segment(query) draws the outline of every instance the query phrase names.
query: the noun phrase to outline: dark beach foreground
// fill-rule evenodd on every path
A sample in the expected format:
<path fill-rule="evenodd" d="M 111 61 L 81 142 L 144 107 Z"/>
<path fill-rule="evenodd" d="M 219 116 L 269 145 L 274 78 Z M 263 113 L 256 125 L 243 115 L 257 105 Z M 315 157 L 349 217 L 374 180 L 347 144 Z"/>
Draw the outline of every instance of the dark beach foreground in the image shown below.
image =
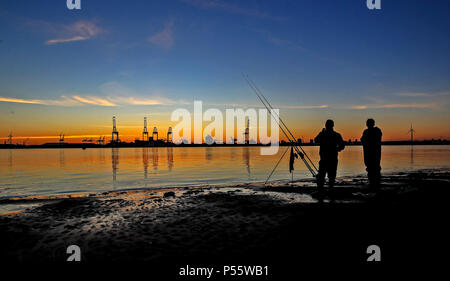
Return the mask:
<path fill-rule="evenodd" d="M 202 265 L 218 267 L 225 265 L 261 265 L 269 267 L 269 277 L 278 277 L 282 275 L 295 275 L 308 270 L 308 265 L 320 265 L 371 266 L 366 251 L 369 245 L 378 245 L 381 250 L 381 260 L 377 265 L 437 263 L 444 262 L 448 238 L 449 192 L 450 170 L 427 170 L 384 175 L 381 190 L 378 194 L 369 191 L 365 178 L 361 176 L 341 178 L 322 204 L 311 195 L 316 190 L 312 180 L 303 180 L 292 183 L 278 182 L 267 185 L 259 184 L 247 184 L 213 187 L 212 186 L 114 192 L 100 194 L 70 195 L 48 197 L 16 198 L 2 200 L 0 204 L 18 204 L 31 203 L 39 205 L 18 213 L 0 215 L 1 263 L 39 263 L 56 262 L 65 263 L 68 257 L 65 249 L 70 245 L 78 245 L 81 250 L 81 263 L 88 264 L 115 263 L 122 264 L 145 264 L 154 273 L 161 273 L 169 278 L 179 278 L 180 267 Z"/>

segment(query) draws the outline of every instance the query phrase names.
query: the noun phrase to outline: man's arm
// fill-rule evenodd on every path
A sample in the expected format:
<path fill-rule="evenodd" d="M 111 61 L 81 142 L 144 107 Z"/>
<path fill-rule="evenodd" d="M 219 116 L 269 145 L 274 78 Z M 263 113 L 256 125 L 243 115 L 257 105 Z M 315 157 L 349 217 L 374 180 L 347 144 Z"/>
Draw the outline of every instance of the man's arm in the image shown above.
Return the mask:
<path fill-rule="evenodd" d="M 314 142 L 316 143 L 320 143 L 321 140 L 321 136 L 322 132 L 321 132 L 314 138 Z"/>
<path fill-rule="evenodd" d="M 381 129 L 377 128 L 378 129 L 378 133 L 377 140 L 381 145 L 382 139 L 382 133 Z"/>
<path fill-rule="evenodd" d="M 364 130 L 363 134 L 361 138 L 361 140 L 360 138 L 362 144 L 365 145 L 367 141 L 367 130 Z"/>
<path fill-rule="evenodd" d="M 338 145 L 337 149 L 339 152 L 343 150 L 345 148 L 345 144 L 341 135 L 338 132 Z"/>

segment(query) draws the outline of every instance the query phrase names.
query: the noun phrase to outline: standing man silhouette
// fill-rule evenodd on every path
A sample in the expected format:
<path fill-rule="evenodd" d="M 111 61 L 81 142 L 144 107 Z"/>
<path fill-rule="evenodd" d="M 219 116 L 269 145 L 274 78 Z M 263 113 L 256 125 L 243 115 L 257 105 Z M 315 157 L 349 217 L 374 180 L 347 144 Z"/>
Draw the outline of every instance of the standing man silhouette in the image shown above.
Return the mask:
<path fill-rule="evenodd" d="M 324 185 L 325 181 L 325 175 L 328 175 L 329 182 L 329 186 L 331 189 L 334 185 L 336 174 L 338 162 L 338 153 L 344 149 L 345 147 L 342 136 L 338 133 L 333 130 L 334 124 L 334 120 L 327 120 L 325 124 L 325 128 L 315 137 L 315 142 L 320 144 L 320 152 L 319 171 L 317 177 L 317 181 L 319 194 L 323 194 Z"/>
<path fill-rule="evenodd" d="M 381 168 L 380 164 L 381 158 L 381 150 L 382 130 L 375 126 L 375 120 L 371 118 L 366 121 L 367 129 L 365 129 L 361 138 L 361 142 L 363 146 L 364 154 L 364 162 L 366 166 L 366 170 L 368 174 L 369 184 L 372 189 L 378 190 L 380 185 L 381 177 Z"/>

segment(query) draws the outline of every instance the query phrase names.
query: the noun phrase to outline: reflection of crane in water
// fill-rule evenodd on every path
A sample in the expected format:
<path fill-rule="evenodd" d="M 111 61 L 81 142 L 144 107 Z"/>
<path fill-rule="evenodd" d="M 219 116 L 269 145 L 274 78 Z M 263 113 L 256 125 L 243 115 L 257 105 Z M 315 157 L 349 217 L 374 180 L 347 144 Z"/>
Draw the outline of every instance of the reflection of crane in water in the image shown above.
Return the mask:
<path fill-rule="evenodd" d="M 158 163 L 159 157 L 158 152 L 159 152 L 158 148 L 152 148 L 153 164 L 153 168 L 154 170 L 158 170 Z"/>
<path fill-rule="evenodd" d="M 112 148 L 111 155 L 112 164 L 113 180 L 113 186 L 115 189 L 116 176 L 118 168 L 119 162 L 119 153 L 118 148 Z"/>
<path fill-rule="evenodd" d="M 9 148 L 8 161 L 8 165 L 11 172 L 13 165 L 13 157 L 12 153 L 13 153 L 12 151 L 14 150 L 10 149 Z"/>
<path fill-rule="evenodd" d="M 171 171 L 173 167 L 173 149 L 172 147 L 168 147 L 167 150 L 167 156 L 168 170 Z"/>
<path fill-rule="evenodd" d="M 251 178 L 250 163 L 250 154 L 249 147 L 243 147 L 243 157 L 245 164 L 247 168 L 248 177 L 249 179 Z"/>
<path fill-rule="evenodd" d="M 205 158 L 207 161 L 211 161 L 212 159 L 212 153 L 211 149 L 213 148 L 210 147 L 206 147 L 205 150 Z"/>
<path fill-rule="evenodd" d="M 148 148 L 143 148 L 142 151 L 142 157 L 144 172 L 144 179 L 147 179 L 148 175 Z M 146 185 L 146 182 L 145 183 Z"/>
<path fill-rule="evenodd" d="M 60 148 L 59 151 L 59 156 L 60 168 L 63 168 L 65 165 L 64 148 Z"/>

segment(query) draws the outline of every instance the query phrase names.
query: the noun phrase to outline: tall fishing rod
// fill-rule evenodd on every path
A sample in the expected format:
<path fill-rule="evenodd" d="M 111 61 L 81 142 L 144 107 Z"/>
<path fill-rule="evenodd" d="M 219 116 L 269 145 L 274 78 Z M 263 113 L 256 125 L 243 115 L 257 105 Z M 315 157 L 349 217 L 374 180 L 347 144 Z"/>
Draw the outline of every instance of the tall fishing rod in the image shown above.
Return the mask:
<path fill-rule="evenodd" d="M 264 96 L 259 90 L 256 86 L 248 77 L 244 75 L 245 80 L 255 93 L 258 98 L 269 112 L 272 117 L 278 117 L 274 119 L 283 133 L 286 137 L 291 143 L 295 143 L 295 138 L 291 132 L 283 121 L 276 112 L 273 111 L 273 108 Z M 307 154 L 300 145 L 293 145 L 296 151 L 305 164 L 305 165 L 315 178 L 318 172 L 317 168 Z M 303 157 L 306 156 L 306 160 L 305 157 Z"/>
<path fill-rule="evenodd" d="M 247 80 L 252 84 L 255 91 L 259 93 L 259 94 L 262 98 L 266 102 L 270 109 L 274 109 L 273 108 L 269 102 L 262 93 L 253 81 L 247 76 Z M 296 139 L 292 133 L 284 122 L 276 112 L 275 113 L 275 114 L 278 118 L 284 127 L 293 139 L 294 143 Z M 307 158 L 307 159 L 316 172 L 318 172 L 318 170 L 314 164 L 314 162 L 310 159 L 308 155 L 300 145 L 298 145 L 298 146 L 302 152 Z M 288 139 L 290 139 L 289 136 Z"/>

